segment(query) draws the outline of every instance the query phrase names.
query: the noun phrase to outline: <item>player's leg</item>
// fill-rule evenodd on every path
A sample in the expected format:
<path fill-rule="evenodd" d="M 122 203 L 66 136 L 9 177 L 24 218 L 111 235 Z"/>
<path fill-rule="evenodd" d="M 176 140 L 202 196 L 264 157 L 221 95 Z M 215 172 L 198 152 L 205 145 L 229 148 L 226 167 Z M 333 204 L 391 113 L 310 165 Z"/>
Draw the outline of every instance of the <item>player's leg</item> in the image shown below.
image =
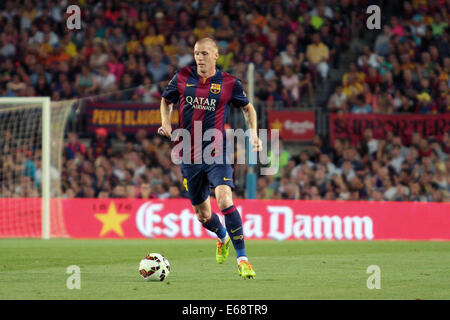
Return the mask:
<path fill-rule="evenodd" d="M 225 225 L 237 254 L 238 263 L 243 260 L 247 260 L 243 235 L 242 221 L 238 211 L 233 204 L 232 195 L 232 189 L 234 189 L 233 176 L 233 170 L 230 164 L 215 164 L 207 167 L 206 171 L 208 179 L 213 187 L 215 187 L 215 195 L 217 203 L 225 218 Z"/>
<path fill-rule="evenodd" d="M 216 234 L 218 238 L 216 246 L 216 261 L 219 263 L 223 263 L 228 258 L 229 252 L 230 239 L 225 228 L 222 224 L 217 214 L 211 211 L 210 198 L 209 196 L 204 202 L 197 205 L 193 205 L 194 210 L 196 214 L 197 218 L 202 224 L 204 228 Z"/>
<path fill-rule="evenodd" d="M 232 199 L 232 191 L 230 186 L 226 185 L 218 185 L 215 189 L 215 194 L 218 206 L 224 215 L 226 228 L 235 248 L 237 256 L 239 262 L 242 260 L 248 260 L 246 256 L 244 238 L 243 234 L 242 221 L 240 215 L 238 211 L 234 205 Z"/>
<path fill-rule="evenodd" d="M 243 230 L 242 220 L 239 212 L 232 202 L 232 188 L 228 185 L 218 185 L 215 189 L 215 193 L 218 205 L 225 217 L 225 225 L 236 252 L 237 258 L 239 275 L 245 278 L 251 278 L 255 277 L 255 272 L 248 260 L 245 249 L 245 244 Z"/>
<path fill-rule="evenodd" d="M 184 185 L 189 196 L 191 203 L 192 204 L 198 220 L 201 222 L 203 227 L 217 235 L 218 239 L 216 250 L 216 259 L 218 263 L 223 263 L 228 256 L 229 251 L 228 249 L 230 241 L 225 228 L 222 224 L 217 214 L 211 211 L 210 198 L 209 196 L 210 192 L 209 182 L 205 173 L 200 167 L 194 166 L 185 166 L 181 168 L 184 180 Z"/>
<path fill-rule="evenodd" d="M 196 214 L 197 218 L 202 224 L 203 227 L 212 232 L 216 234 L 221 242 L 225 242 L 227 239 L 227 235 L 225 227 L 222 224 L 217 214 L 211 211 L 210 199 L 209 195 L 205 201 L 197 205 L 193 205 L 194 210 Z"/>

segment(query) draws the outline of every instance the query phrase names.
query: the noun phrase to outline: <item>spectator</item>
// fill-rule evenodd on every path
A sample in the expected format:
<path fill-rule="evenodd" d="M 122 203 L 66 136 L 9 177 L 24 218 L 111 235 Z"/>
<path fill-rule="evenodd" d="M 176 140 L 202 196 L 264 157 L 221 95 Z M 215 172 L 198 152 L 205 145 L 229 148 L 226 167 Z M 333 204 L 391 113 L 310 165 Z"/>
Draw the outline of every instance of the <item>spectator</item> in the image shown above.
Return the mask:
<path fill-rule="evenodd" d="M 207 25 L 207 18 L 204 16 L 200 16 L 197 20 L 196 26 L 193 31 L 193 35 L 198 39 L 204 38 L 210 36 L 214 36 L 215 29 Z"/>
<path fill-rule="evenodd" d="M 426 92 L 422 92 L 422 93 L 417 95 L 418 103 L 417 108 L 417 112 L 420 113 L 425 114 L 430 113 L 434 113 L 436 112 L 436 108 L 434 104 L 432 104 L 430 95 Z"/>
<path fill-rule="evenodd" d="M 329 53 L 329 49 L 320 39 L 320 35 L 316 32 L 312 37 L 312 44 L 308 45 L 306 52 L 306 57 L 311 66 L 313 73 L 318 71 L 322 78 L 322 79 L 326 79 L 328 76 L 329 64 L 328 66 Z"/>
<path fill-rule="evenodd" d="M 104 128 L 99 128 L 95 130 L 95 135 L 91 142 L 90 147 L 93 152 L 94 160 L 103 155 L 106 156 L 111 156 L 112 154 L 111 140 L 108 137 L 108 133 L 106 129 Z"/>
<path fill-rule="evenodd" d="M 65 146 L 65 155 L 68 160 L 74 159 L 77 152 L 79 152 L 84 155 L 86 154 L 86 149 L 83 143 L 82 143 L 78 140 L 78 136 L 76 132 L 69 132 L 68 135 L 68 141 L 66 145 Z"/>
<path fill-rule="evenodd" d="M 179 184 L 174 184 L 169 187 L 169 199 L 177 199 L 181 198 L 180 195 L 180 188 Z"/>
<path fill-rule="evenodd" d="M 82 65 L 81 73 L 77 74 L 77 75 L 75 83 L 78 88 L 81 95 L 86 95 L 96 91 L 98 87 L 97 77 L 95 75 L 86 65 Z"/>
<path fill-rule="evenodd" d="M 269 80 L 267 94 L 268 95 L 267 100 L 267 107 L 269 110 L 272 109 L 280 109 L 284 106 L 285 102 L 285 101 L 282 96 L 277 92 L 279 92 L 277 84 L 278 83 L 274 80 L 270 81 Z"/>
<path fill-rule="evenodd" d="M 10 95 L 14 96 L 18 96 L 23 95 L 23 93 L 26 88 L 26 84 L 23 82 L 18 74 L 13 74 L 12 76 L 12 80 L 10 81 L 6 84 L 6 88 Z"/>
<path fill-rule="evenodd" d="M 182 44 L 180 44 L 179 46 L 178 44 L 177 59 L 177 66 L 178 68 L 182 68 L 191 64 L 194 62 L 193 56 L 191 52 L 189 52 L 186 46 Z M 229 70 L 229 66 L 231 61 L 232 53 L 226 53 L 226 51 L 222 48 L 226 47 L 224 45 L 219 43 L 219 47 L 220 53 L 219 57 L 222 61 L 217 60 L 217 64 L 222 67 L 223 70 L 225 71 Z"/>
<path fill-rule="evenodd" d="M 376 87 L 382 83 L 383 83 L 383 79 L 379 73 L 378 73 L 376 68 L 372 66 L 370 68 L 369 66 L 368 72 L 365 78 L 365 83 L 367 83 L 370 87 L 371 90 L 374 91 Z"/>
<path fill-rule="evenodd" d="M 168 72 L 168 67 L 162 60 L 162 54 L 159 49 L 155 51 L 152 54 L 151 62 L 148 63 L 147 68 L 149 73 L 151 74 L 152 78 L 155 82 L 159 82 L 167 78 Z"/>
<path fill-rule="evenodd" d="M 149 183 L 143 182 L 140 186 L 140 190 L 138 198 L 144 199 L 148 199 L 155 198 L 155 197 L 152 193 L 152 189 Z"/>
<path fill-rule="evenodd" d="M 105 64 L 107 65 L 109 69 L 109 73 L 114 75 L 115 79 L 120 79 L 121 77 L 124 73 L 124 65 L 119 61 L 118 60 L 116 54 L 112 54 L 108 55 L 108 62 Z"/>
<path fill-rule="evenodd" d="M 89 62 L 91 68 L 98 72 L 99 72 L 102 67 L 105 66 L 108 60 L 108 56 L 104 51 L 103 46 L 101 42 L 97 42 L 93 45 L 92 52 Z"/>
<path fill-rule="evenodd" d="M 115 198 L 126 198 L 127 196 L 125 185 L 121 184 L 119 184 L 115 186 L 112 193 L 112 197 Z"/>
<path fill-rule="evenodd" d="M 352 114 L 353 113 L 362 114 L 371 113 L 372 111 L 372 107 L 371 105 L 366 103 L 363 95 L 359 94 L 355 99 L 355 102 L 351 109 Z"/>
<path fill-rule="evenodd" d="M 338 86 L 335 91 L 330 98 L 328 104 L 328 110 L 332 112 L 347 112 L 348 110 L 347 99 L 347 95 L 343 92 L 343 88 L 342 86 Z"/>
<path fill-rule="evenodd" d="M 285 67 L 285 71 L 284 73 L 281 77 L 281 82 L 285 90 L 287 90 L 287 94 L 292 101 L 292 102 L 294 106 L 298 104 L 300 97 L 299 88 L 300 82 L 297 75 L 293 72 L 292 68 L 288 67 Z"/>
<path fill-rule="evenodd" d="M 129 184 L 125 186 L 125 193 L 127 198 L 131 198 L 132 199 L 136 198 L 136 189 L 134 184 Z"/>
<path fill-rule="evenodd" d="M 110 73 L 109 68 L 105 65 L 103 65 L 100 69 L 100 73 L 98 77 L 98 84 L 99 82 L 101 92 L 105 92 L 113 90 L 114 87 L 115 89 L 116 80 L 116 76 L 115 78 L 114 74 Z"/>

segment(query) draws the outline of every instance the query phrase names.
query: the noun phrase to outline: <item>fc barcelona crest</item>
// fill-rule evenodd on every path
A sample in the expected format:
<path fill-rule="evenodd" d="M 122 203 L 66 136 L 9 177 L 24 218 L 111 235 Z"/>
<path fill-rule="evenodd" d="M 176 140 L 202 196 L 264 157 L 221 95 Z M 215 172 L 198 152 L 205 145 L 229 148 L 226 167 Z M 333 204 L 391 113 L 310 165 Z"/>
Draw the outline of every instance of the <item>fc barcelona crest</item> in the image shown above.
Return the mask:
<path fill-rule="evenodd" d="M 221 89 L 221 84 L 212 83 L 210 89 L 211 93 L 215 94 L 219 94 Z"/>

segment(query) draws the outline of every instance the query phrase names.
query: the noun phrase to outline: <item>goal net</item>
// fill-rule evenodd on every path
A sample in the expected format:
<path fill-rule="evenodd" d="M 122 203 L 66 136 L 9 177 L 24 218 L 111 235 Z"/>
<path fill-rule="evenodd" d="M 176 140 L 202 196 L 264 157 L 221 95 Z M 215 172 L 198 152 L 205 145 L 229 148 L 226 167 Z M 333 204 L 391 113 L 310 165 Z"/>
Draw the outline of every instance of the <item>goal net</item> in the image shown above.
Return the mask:
<path fill-rule="evenodd" d="M 0 98 L 0 237 L 41 237 L 45 239 L 52 237 L 67 237 L 62 213 L 60 179 L 64 132 L 66 121 L 75 101 L 51 102 L 49 97 L 33 98 Z"/>

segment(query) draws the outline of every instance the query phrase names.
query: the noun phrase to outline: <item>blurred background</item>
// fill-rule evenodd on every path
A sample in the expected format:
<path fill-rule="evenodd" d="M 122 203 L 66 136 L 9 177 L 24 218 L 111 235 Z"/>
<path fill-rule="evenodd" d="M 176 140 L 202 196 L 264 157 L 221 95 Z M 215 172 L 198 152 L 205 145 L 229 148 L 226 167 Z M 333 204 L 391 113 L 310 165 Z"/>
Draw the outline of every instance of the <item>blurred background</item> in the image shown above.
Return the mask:
<path fill-rule="evenodd" d="M 449 1 L 432 0 L 388 1 L 325 0 L 319 1 L 64 1 L 7 1 L 0 3 L 0 97 L 50 96 L 53 101 L 76 99 L 66 124 L 61 171 L 54 174 L 60 178 L 62 198 L 186 198 L 180 170 L 170 161 L 171 142 L 155 134 L 158 124 L 161 93 L 178 68 L 194 64 L 192 50 L 197 39 L 210 35 L 218 41 L 220 55 L 218 67 L 242 80 L 248 91 L 249 63 L 253 64 L 252 87 L 259 128 L 280 129 L 281 140 L 279 154 L 269 155 L 279 159 L 280 171 L 274 176 L 257 176 L 255 193 L 247 190 L 247 165 L 234 165 L 235 198 L 326 200 L 416 201 L 442 202 L 450 200 L 450 108 Z M 16 139 L 13 131 L 3 126 L 0 138 L 1 158 L 1 197 L 39 197 L 40 171 L 36 156 L 40 151 L 28 147 L 23 139 Z M 81 30 L 68 30 L 66 7 L 77 4 L 81 10 Z M 367 7 L 373 3 L 381 7 L 381 29 L 367 29 Z M 240 110 L 231 109 L 228 120 L 230 128 L 243 128 L 245 124 Z M 117 114 L 105 110 L 133 111 L 128 121 L 114 120 Z"/>

